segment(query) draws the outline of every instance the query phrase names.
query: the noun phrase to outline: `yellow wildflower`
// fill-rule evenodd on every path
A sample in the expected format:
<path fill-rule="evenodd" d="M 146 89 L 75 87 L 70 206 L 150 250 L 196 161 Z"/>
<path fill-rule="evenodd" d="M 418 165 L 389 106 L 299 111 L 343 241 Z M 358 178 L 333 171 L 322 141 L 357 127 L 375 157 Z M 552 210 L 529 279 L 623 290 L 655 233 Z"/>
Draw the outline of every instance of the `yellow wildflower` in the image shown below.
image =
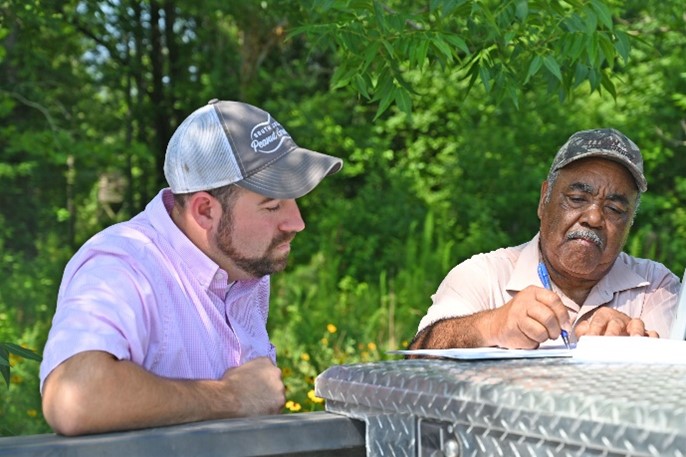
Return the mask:
<path fill-rule="evenodd" d="M 328 325 L 327 323 L 327 331 L 332 334 L 336 333 L 337 329 L 337 328 L 333 323 L 329 323 Z"/>
<path fill-rule="evenodd" d="M 369 342 L 367 346 L 370 351 L 376 351 L 377 349 L 377 345 L 373 342 Z"/>
<path fill-rule="evenodd" d="M 302 353 L 301 355 L 301 359 L 305 361 L 309 361 L 310 359 L 310 357 L 308 353 Z"/>
<path fill-rule="evenodd" d="M 32 408 L 27 410 L 27 415 L 32 418 L 37 416 L 37 410 Z"/>
<path fill-rule="evenodd" d="M 325 400 L 324 399 L 316 396 L 314 390 L 310 390 L 307 395 L 310 401 L 311 401 L 314 403 L 321 403 Z"/>
<path fill-rule="evenodd" d="M 285 406 L 289 411 L 294 412 L 300 411 L 302 407 L 300 404 L 291 400 L 288 400 L 285 405 Z"/>

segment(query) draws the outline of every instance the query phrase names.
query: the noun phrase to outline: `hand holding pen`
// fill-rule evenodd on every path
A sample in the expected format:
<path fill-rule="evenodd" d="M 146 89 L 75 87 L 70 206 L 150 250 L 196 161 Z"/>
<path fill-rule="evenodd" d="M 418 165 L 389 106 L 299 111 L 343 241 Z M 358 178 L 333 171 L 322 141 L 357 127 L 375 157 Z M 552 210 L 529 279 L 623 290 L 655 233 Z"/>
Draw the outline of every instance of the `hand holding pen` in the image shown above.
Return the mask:
<path fill-rule="evenodd" d="M 562 325 L 568 325 L 569 319 L 568 311 L 557 294 L 533 284 L 516 293 L 508 302 L 502 306 L 477 315 L 474 325 L 481 329 L 483 339 L 479 345 L 515 349 L 534 349 L 547 340 L 556 339 L 561 333 Z"/>
<path fill-rule="evenodd" d="M 541 261 L 538 266 L 538 274 L 541 281 L 544 287 L 548 290 L 552 291 L 552 286 L 548 272 L 546 267 L 543 261 Z M 561 329 L 561 337 L 567 349 L 571 349 L 568 332 L 564 329 Z"/>

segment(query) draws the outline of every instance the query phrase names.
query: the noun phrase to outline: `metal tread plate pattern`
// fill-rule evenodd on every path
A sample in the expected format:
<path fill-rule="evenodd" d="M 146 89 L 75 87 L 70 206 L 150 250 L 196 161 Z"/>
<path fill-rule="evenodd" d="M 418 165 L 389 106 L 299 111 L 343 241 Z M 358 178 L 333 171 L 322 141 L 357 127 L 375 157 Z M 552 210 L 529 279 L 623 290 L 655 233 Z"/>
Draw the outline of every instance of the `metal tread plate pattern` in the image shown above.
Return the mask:
<path fill-rule="evenodd" d="M 546 359 L 473 361 L 463 362 L 452 360 L 402 360 L 330 367 L 316 379 L 315 394 L 325 400 L 328 411 L 364 420 L 367 424 L 366 443 L 368 456 L 620 456 L 686 456 L 686 366 L 661 364 L 583 363 L 568 359 Z"/>

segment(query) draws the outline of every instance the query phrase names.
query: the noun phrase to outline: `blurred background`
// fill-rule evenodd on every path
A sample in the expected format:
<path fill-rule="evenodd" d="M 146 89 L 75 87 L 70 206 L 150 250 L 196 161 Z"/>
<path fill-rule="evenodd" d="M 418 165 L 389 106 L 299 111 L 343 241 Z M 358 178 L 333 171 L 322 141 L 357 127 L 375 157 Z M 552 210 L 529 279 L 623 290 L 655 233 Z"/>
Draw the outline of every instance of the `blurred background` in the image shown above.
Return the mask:
<path fill-rule="evenodd" d="M 240 100 L 262 107 L 281 122 L 299 145 L 344 158 L 346 166 L 299 202 L 308 228 L 295 239 L 289 268 L 274 277 L 269 328 L 287 388 L 286 413 L 323 409 L 313 390 L 315 376 L 331 365 L 388 359 L 387 350 L 407 347 L 440 281 L 454 265 L 476 253 L 529 241 L 538 229 L 536 210 L 541 182 L 557 149 L 577 130 L 613 126 L 631 137 L 643 151 L 649 184 L 625 251 L 662 262 L 681 278 L 686 261 L 686 21 L 682 0 L 497 0 L 199 1 L 181 0 L 0 0 L 0 343 L 14 343 L 40 353 L 45 342 L 64 265 L 81 244 L 100 229 L 136 215 L 165 183 L 161 166 L 167 142 L 177 125 L 191 112 L 213 98 Z M 41 414 L 36 362 L 3 350 L 7 383 L 0 384 L 0 436 L 50 432 Z"/>

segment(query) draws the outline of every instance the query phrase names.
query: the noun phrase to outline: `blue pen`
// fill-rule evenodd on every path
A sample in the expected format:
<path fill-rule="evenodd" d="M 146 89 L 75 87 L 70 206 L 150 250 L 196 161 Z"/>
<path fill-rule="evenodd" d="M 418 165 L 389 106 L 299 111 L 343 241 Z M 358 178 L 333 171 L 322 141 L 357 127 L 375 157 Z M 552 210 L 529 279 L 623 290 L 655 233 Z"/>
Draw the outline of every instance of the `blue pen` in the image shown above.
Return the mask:
<path fill-rule="evenodd" d="M 541 261 L 538 266 L 538 274 L 540 279 L 542 283 L 545 288 L 552 291 L 552 287 L 547 269 L 544 263 Z M 561 329 L 561 336 L 565 345 L 567 349 L 571 348 L 569 340 L 569 336 L 567 330 Z"/>

